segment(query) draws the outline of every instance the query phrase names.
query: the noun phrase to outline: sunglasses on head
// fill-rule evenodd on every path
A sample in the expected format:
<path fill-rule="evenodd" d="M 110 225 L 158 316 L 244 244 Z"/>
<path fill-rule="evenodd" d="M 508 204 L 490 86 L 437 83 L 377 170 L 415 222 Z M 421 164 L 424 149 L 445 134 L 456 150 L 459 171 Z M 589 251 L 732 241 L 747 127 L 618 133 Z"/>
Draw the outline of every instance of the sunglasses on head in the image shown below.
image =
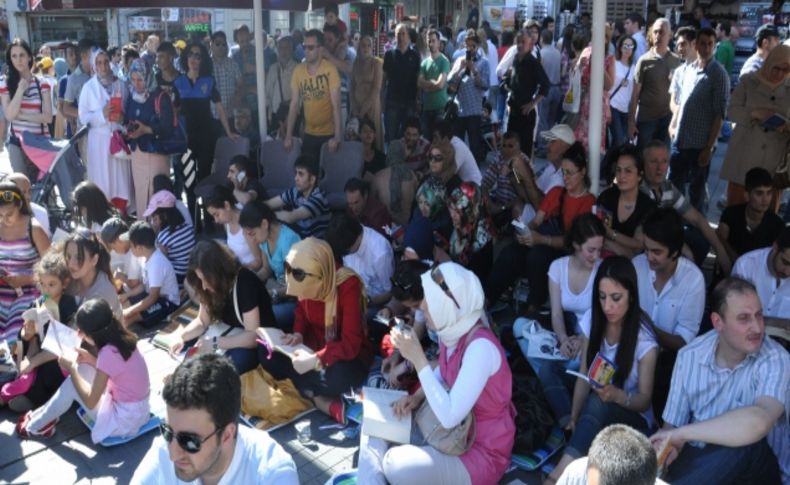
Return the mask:
<path fill-rule="evenodd" d="M 10 190 L 5 190 L 7 191 L 0 192 L 0 199 L 1 199 L 5 202 L 13 202 L 15 198 L 21 202 L 22 199 L 20 195 L 14 191 Z"/>
<path fill-rule="evenodd" d="M 460 311 L 460 306 L 458 302 L 451 291 L 446 283 L 445 279 L 438 265 L 431 270 L 430 274 L 432 279 L 455 304 Z"/>
<path fill-rule="evenodd" d="M 293 268 L 289 263 L 285 262 L 284 266 L 286 274 L 292 275 L 294 279 L 298 282 L 302 282 L 308 276 L 318 277 L 319 276 L 314 274 L 306 272 L 302 269 L 298 268 Z"/>
<path fill-rule="evenodd" d="M 391 284 L 396 287 L 400 290 L 406 292 L 410 290 L 413 285 L 412 283 L 404 283 L 398 280 L 393 277 L 390 277 Z"/>
<path fill-rule="evenodd" d="M 198 453 L 205 442 L 212 437 L 220 432 L 223 428 L 216 428 L 215 431 L 205 438 L 200 438 L 199 434 L 188 432 L 181 432 L 175 433 L 171 427 L 164 423 L 160 423 L 160 432 L 165 441 L 169 444 L 175 438 L 178 445 L 186 452 L 192 454 Z"/>

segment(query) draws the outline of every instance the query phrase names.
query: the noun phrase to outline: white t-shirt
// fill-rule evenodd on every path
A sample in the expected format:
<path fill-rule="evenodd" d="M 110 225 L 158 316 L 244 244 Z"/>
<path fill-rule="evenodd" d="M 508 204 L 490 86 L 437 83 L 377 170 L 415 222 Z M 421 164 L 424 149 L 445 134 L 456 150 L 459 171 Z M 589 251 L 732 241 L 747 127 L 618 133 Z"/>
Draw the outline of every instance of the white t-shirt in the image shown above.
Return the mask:
<path fill-rule="evenodd" d="M 357 273 L 364 283 L 369 296 L 374 297 L 387 293 L 391 291 L 391 278 L 394 272 L 394 257 L 392 248 L 386 238 L 371 228 L 363 225 L 363 237 L 359 248 L 355 253 L 343 256 L 343 264 Z"/>
<path fill-rule="evenodd" d="M 594 279 L 600 264 L 600 260 L 596 262 L 590 274 L 587 282 L 581 293 L 577 294 L 573 293 L 569 285 L 569 264 L 571 256 L 565 256 L 552 262 L 549 269 L 548 276 L 552 282 L 559 284 L 561 292 L 561 304 L 563 311 L 572 312 L 577 316 L 577 325 L 582 319 L 585 313 L 591 308 Z"/>
<path fill-rule="evenodd" d="M 110 252 L 111 259 L 110 264 L 113 275 L 118 269 L 126 275 L 129 280 L 139 280 L 142 272 L 142 265 L 140 260 L 132 254 L 131 249 L 124 254 L 121 254 L 114 251 Z"/>
<path fill-rule="evenodd" d="M 453 136 L 451 143 L 455 151 L 456 173 L 462 181 L 475 183 L 481 186 L 482 179 L 482 175 L 473 154 L 469 148 L 460 138 Z"/>
<path fill-rule="evenodd" d="M 614 83 L 609 92 L 610 94 L 615 93 L 610 99 L 610 107 L 622 113 L 628 113 L 630 101 L 634 85 L 634 76 L 636 68 L 635 62 L 630 66 L 626 66 L 621 61 L 615 62 L 616 72 Z M 621 83 L 627 78 L 627 84 L 621 87 Z"/>
<path fill-rule="evenodd" d="M 34 218 L 38 221 L 48 236 L 51 237 L 49 217 L 46 209 L 40 205 L 33 202 L 30 205 Z"/>
<path fill-rule="evenodd" d="M 165 298 L 175 305 L 179 305 L 180 301 L 179 289 L 175 273 L 171 263 L 165 255 L 157 248 L 146 262 L 143 271 L 143 281 L 146 291 L 150 292 L 150 288 L 160 288 L 160 296 Z"/>
<path fill-rule="evenodd" d="M 242 265 L 246 266 L 250 264 L 254 261 L 254 256 L 251 251 L 244 234 L 244 230 L 240 226 L 237 233 L 232 233 L 229 225 L 225 225 L 227 237 L 227 245 L 239 260 Z"/>
<path fill-rule="evenodd" d="M 693 262 L 684 257 L 680 257 L 674 274 L 664 286 L 660 294 L 656 293 L 654 284 L 656 277 L 655 272 L 650 267 L 646 254 L 641 254 L 632 259 L 638 278 L 639 299 L 641 308 L 650 316 L 656 326 L 669 333 L 680 336 L 687 343 L 694 339 L 698 333 L 704 310 L 705 298 L 705 281 L 701 271 Z"/>
<path fill-rule="evenodd" d="M 777 286 L 777 278 L 768 272 L 768 265 L 772 263 L 767 260 L 773 247 L 768 247 L 749 252 L 740 256 L 735 263 L 732 273 L 752 282 L 755 286 L 763 307 L 763 315 L 769 317 L 790 318 L 790 278 L 781 279 Z"/>
<path fill-rule="evenodd" d="M 264 431 L 239 426 L 232 460 L 218 485 L 234 485 L 238 484 L 251 485 L 299 485 L 299 480 L 295 464 L 290 455 Z M 169 456 L 167 443 L 159 436 L 143 459 L 132 477 L 131 483 L 137 485 L 184 485 L 188 483 L 198 485 L 202 482 L 198 479 L 192 482 L 182 482 L 176 477 L 174 465 Z"/>

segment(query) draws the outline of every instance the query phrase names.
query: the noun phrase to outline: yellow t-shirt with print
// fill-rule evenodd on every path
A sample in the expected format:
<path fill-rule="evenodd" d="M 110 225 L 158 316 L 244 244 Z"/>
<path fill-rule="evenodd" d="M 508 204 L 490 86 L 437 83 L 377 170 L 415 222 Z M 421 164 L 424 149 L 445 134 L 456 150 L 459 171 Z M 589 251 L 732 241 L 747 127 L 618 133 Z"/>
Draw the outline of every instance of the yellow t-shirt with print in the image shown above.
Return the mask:
<path fill-rule="evenodd" d="M 332 106 L 330 94 L 332 90 L 340 91 L 340 78 L 335 66 L 325 60 L 320 61 L 316 74 L 311 76 L 308 72 L 306 63 L 299 64 L 294 70 L 291 81 L 291 87 L 297 89 L 303 106 L 305 123 L 305 133 L 314 136 L 329 136 L 334 134 L 334 124 Z"/>

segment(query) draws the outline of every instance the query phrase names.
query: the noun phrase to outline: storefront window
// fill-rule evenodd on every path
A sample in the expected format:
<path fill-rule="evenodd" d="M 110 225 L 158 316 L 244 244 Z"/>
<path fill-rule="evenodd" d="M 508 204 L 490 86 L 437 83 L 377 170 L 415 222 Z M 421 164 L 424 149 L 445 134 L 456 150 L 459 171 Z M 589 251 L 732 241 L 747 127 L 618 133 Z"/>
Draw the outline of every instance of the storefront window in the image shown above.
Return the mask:
<path fill-rule="evenodd" d="M 90 38 L 100 45 L 106 46 L 108 41 L 108 31 L 106 17 L 104 11 L 81 12 L 77 15 L 29 15 L 29 22 L 32 47 L 36 50 L 41 45 L 47 42 L 62 41 L 70 41 L 75 42 L 83 38 Z"/>

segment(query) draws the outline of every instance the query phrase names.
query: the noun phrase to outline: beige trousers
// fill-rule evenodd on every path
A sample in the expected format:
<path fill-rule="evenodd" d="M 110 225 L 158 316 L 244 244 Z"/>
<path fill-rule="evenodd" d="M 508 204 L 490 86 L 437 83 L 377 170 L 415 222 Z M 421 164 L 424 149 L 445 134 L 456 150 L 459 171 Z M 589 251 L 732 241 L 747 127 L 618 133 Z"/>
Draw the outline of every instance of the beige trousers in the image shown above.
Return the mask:
<path fill-rule="evenodd" d="M 138 146 L 132 153 L 131 167 L 137 213 L 136 218 L 142 219 L 149 200 L 152 193 L 152 181 L 155 176 L 159 174 L 169 175 L 170 168 L 169 157 L 166 155 L 140 151 Z"/>

